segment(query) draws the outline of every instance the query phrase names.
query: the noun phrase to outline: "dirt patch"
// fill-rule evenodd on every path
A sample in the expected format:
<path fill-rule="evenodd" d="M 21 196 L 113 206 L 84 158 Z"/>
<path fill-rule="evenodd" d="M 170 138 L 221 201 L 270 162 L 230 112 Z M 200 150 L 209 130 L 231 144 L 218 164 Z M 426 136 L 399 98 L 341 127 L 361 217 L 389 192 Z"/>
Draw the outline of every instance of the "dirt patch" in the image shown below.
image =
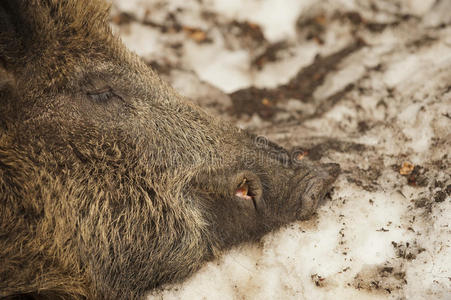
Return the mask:
<path fill-rule="evenodd" d="M 299 34 L 301 34 L 303 39 L 308 40 L 312 40 L 316 41 L 320 45 L 324 44 L 324 40 L 323 35 L 326 31 L 329 21 L 325 14 L 319 14 L 315 16 L 310 18 L 299 18 L 296 23 L 296 28 Z"/>
<path fill-rule="evenodd" d="M 265 64 L 269 63 L 270 62 L 275 62 L 279 60 L 278 54 L 283 50 L 287 49 L 289 44 L 285 41 L 281 41 L 270 45 L 259 55 L 258 55 L 253 59 L 251 64 L 259 70 L 261 70 Z"/>
<path fill-rule="evenodd" d="M 350 284 L 359 290 L 366 290 L 373 293 L 386 294 L 390 294 L 395 291 L 402 289 L 407 283 L 405 270 L 404 272 L 402 266 L 391 265 L 389 262 L 381 266 L 367 266 L 362 269 L 354 278 L 353 282 Z"/>
<path fill-rule="evenodd" d="M 439 191 L 434 194 L 434 201 L 437 202 L 441 202 L 445 201 L 447 195 L 446 194 L 444 191 Z"/>
<path fill-rule="evenodd" d="M 349 152 L 360 152 L 364 151 L 367 147 L 365 145 L 357 143 L 337 140 L 335 139 L 329 139 L 306 149 L 302 148 L 295 148 L 296 151 L 301 152 L 306 152 L 307 155 L 311 160 L 316 161 L 320 160 L 324 156 L 325 156 L 328 151 L 334 151 L 342 153 Z"/>
<path fill-rule="evenodd" d="M 297 99 L 303 102 L 318 102 L 318 107 L 316 111 L 308 117 L 318 116 L 328 110 L 353 88 L 353 85 L 349 85 L 340 91 L 326 99 L 314 100 L 313 95 L 316 89 L 323 84 L 327 75 L 336 70 L 340 62 L 351 54 L 362 48 L 365 44 L 362 39 L 357 41 L 339 51 L 324 57 L 317 57 L 312 64 L 300 70 L 288 83 L 273 89 L 251 87 L 239 90 L 230 94 L 233 104 L 231 112 L 237 116 L 244 114 L 252 115 L 256 113 L 264 119 L 271 119 L 276 113 L 282 109 L 275 105 L 285 100 L 292 99 Z"/>
<path fill-rule="evenodd" d="M 242 21 L 232 20 L 225 24 L 221 24 L 219 28 L 220 28 L 224 35 L 226 35 L 230 32 L 232 32 L 234 36 L 239 37 L 241 46 L 246 49 L 258 47 L 265 47 L 268 43 L 263 34 L 261 27 L 257 24 L 247 21 Z"/>
<path fill-rule="evenodd" d="M 413 243 L 407 242 L 396 242 L 392 241 L 392 245 L 395 250 L 396 256 L 399 258 L 405 259 L 410 261 L 411 260 L 416 259 L 417 255 L 425 251 L 426 249 L 418 245 L 416 241 L 412 242 Z"/>
<path fill-rule="evenodd" d="M 327 279 L 317 274 L 312 274 L 311 276 L 311 280 L 314 282 L 315 286 L 320 287 L 325 287 L 327 284 Z"/>
<path fill-rule="evenodd" d="M 416 165 L 411 165 L 412 170 L 407 170 L 406 164 L 410 164 L 411 163 L 404 162 L 403 164 L 399 165 L 392 165 L 392 169 L 406 178 L 406 183 L 411 186 L 416 187 L 424 187 L 428 186 L 429 182 L 428 175 L 427 176 L 428 169 L 423 167 L 424 166 Z"/>

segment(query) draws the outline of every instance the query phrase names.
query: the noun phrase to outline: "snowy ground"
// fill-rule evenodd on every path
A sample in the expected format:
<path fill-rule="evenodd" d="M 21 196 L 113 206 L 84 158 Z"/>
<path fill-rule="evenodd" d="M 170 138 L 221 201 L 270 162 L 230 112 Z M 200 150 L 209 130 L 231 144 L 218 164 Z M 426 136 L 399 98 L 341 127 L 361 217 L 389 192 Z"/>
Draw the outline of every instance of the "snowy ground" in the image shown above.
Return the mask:
<path fill-rule="evenodd" d="M 451 176 L 451 0 L 198 0 L 146 0 L 116 1 L 113 5 L 112 24 L 127 46 L 139 54 L 179 91 L 212 112 L 256 133 L 264 135 L 288 148 L 301 146 L 312 160 L 339 163 L 343 170 L 332 193 L 332 200 L 324 204 L 311 220 L 292 224 L 277 232 L 267 235 L 259 245 L 246 245 L 228 252 L 219 260 L 208 264 L 184 283 L 151 293 L 151 299 L 451 299 Z"/>

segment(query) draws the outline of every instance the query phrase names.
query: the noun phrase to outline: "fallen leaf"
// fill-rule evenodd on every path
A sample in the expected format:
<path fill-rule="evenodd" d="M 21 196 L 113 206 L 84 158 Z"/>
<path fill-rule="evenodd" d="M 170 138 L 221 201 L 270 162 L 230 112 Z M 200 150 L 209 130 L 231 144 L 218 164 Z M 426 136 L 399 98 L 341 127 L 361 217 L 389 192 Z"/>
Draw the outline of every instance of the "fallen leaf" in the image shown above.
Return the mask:
<path fill-rule="evenodd" d="M 403 175 L 410 175 L 414 169 L 414 165 L 409 162 L 403 162 L 399 171 L 400 174 Z"/>

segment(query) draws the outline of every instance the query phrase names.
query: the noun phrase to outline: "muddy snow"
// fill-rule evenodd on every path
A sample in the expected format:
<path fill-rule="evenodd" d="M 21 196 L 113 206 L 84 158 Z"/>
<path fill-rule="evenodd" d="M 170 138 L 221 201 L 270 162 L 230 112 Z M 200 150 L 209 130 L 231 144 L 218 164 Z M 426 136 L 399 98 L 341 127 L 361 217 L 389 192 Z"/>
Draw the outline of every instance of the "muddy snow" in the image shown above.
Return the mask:
<path fill-rule="evenodd" d="M 148 295 L 152 299 L 451 299 L 451 197 L 451 0 L 333 0 L 325 1 L 303 0 L 171 0 L 167 1 L 149 0 L 117 1 L 113 3 L 111 23 L 126 45 L 141 56 L 180 92 L 214 114 L 289 148 L 300 148 L 308 160 L 339 163 L 343 170 L 329 198 L 322 204 L 313 218 L 307 221 L 294 223 L 266 236 L 259 244 L 245 245 L 227 252 L 219 259 L 208 264 L 182 284 L 167 286 Z"/>

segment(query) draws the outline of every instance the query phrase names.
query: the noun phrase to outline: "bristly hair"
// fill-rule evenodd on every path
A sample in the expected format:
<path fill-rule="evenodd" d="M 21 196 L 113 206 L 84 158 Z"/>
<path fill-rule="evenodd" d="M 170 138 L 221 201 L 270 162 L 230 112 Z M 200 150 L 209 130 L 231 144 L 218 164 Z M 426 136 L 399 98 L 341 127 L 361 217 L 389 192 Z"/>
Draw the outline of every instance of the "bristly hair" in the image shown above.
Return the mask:
<path fill-rule="evenodd" d="M 102 0 L 1 0 L 0 4 L 0 66 L 19 77 L 37 69 L 41 70 L 36 75 L 46 78 L 49 84 L 58 82 L 62 78 L 79 62 L 80 57 L 87 54 L 98 55 L 108 55 L 112 48 L 108 45 L 112 39 L 111 30 L 108 23 L 109 4 Z"/>

